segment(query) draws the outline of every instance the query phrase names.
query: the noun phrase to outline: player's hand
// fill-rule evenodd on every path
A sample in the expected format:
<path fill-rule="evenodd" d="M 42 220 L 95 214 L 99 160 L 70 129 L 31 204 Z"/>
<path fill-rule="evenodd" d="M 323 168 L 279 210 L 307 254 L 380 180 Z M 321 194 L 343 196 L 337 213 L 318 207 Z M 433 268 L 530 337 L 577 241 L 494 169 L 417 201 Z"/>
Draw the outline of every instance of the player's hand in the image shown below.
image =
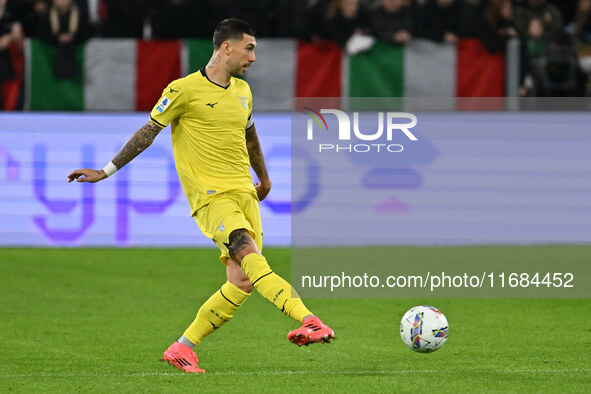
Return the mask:
<path fill-rule="evenodd" d="M 259 201 L 263 201 L 266 196 L 267 196 L 271 189 L 272 184 L 270 180 L 269 181 L 260 183 L 256 182 L 255 187 Z"/>
<path fill-rule="evenodd" d="M 68 175 L 68 182 L 71 182 L 75 180 L 78 182 L 89 182 L 94 183 L 107 178 L 106 173 L 102 170 L 97 170 L 85 168 L 81 169 L 74 171 Z"/>

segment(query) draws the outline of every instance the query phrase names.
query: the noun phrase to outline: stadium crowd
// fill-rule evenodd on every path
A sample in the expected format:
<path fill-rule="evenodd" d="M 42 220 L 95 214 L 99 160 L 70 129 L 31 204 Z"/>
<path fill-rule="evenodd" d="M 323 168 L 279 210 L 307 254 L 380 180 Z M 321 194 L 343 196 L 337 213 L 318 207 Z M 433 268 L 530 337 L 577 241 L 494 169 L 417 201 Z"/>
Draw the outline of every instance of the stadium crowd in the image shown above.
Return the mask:
<path fill-rule="evenodd" d="M 354 33 L 368 34 L 396 44 L 403 44 L 418 36 L 437 41 L 453 42 L 462 37 L 480 38 L 491 51 L 502 50 L 505 38 L 516 36 L 532 39 L 547 38 L 555 31 L 564 29 L 583 41 L 591 41 L 591 0 L 192 0 L 0 0 L 1 23 L 18 23 L 24 36 L 41 38 L 51 41 L 77 42 L 94 36 L 163 39 L 197 37 L 209 37 L 216 21 L 228 17 L 236 17 L 249 21 L 255 28 L 261 37 L 291 37 L 310 40 L 319 38 L 330 39 L 343 46 Z"/>
<path fill-rule="evenodd" d="M 167 39 L 197 37 L 210 37 L 215 24 L 220 20 L 229 17 L 236 17 L 250 22 L 261 37 L 291 37 L 311 41 L 322 39 L 334 41 L 351 53 L 355 53 L 370 45 L 366 40 L 381 39 L 396 45 L 404 45 L 417 37 L 452 44 L 463 38 L 475 38 L 480 40 L 490 53 L 505 52 L 507 39 L 516 37 L 522 42 L 523 68 L 521 76 L 525 77 L 536 58 L 554 46 L 574 50 L 576 42 L 591 42 L 591 0 L 0 0 L 0 27 L 2 31 L 0 39 L 0 81 L 12 77 L 6 48 L 13 42 L 28 37 L 35 37 L 57 45 L 59 55 L 55 70 L 58 75 L 66 78 L 77 72 L 72 67 L 73 45 L 93 37 L 113 37 L 147 39 Z"/>

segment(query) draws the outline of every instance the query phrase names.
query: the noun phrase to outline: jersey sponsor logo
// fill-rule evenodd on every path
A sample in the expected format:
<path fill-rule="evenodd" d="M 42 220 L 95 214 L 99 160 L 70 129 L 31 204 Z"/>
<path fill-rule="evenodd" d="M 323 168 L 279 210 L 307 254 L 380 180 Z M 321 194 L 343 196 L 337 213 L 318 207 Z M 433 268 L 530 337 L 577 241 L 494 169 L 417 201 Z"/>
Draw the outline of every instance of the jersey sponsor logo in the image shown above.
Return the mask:
<path fill-rule="evenodd" d="M 217 227 L 216 227 L 215 231 L 219 231 L 218 230 L 222 232 L 225 230 L 225 226 L 223 224 L 223 219 Z"/>
<path fill-rule="evenodd" d="M 210 108 L 214 108 L 215 105 L 219 103 L 217 102 L 213 103 L 208 103 L 205 105 L 212 107 Z"/>
<path fill-rule="evenodd" d="M 180 92 L 177 90 L 175 90 L 171 88 L 169 88 L 170 93 Z"/>
<path fill-rule="evenodd" d="M 156 109 L 159 113 L 162 113 L 167 108 L 170 103 L 170 99 L 169 99 L 166 97 L 164 97 L 160 103 L 158 105 Z"/>
<path fill-rule="evenodd" d="M 207 195 L 211 195 L 217 193 L 217 191 L 215 190 L 207 190 Z"/>
<path fill-rule="evenodd" d="M 242 104 L 245 110 L 246 108 L 247 110 L 247 106 L 246 97 L 240 96 L 236 96 L 242 100 Z"/>

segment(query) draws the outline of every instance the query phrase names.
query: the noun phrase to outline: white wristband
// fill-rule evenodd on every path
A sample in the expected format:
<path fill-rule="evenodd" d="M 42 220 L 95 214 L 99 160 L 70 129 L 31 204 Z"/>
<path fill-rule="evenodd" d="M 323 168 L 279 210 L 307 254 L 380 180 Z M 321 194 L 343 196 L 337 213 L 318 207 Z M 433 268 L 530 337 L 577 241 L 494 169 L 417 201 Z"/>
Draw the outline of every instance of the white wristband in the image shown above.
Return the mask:
<path fill-rule="evenodd" d="M 118 171 L 118 168 L 114 165 L 112 161 L 111 160 L 103 169 L 103 170 L 107 176 L 108 177 L 114 174 L 114 173 Z"/>

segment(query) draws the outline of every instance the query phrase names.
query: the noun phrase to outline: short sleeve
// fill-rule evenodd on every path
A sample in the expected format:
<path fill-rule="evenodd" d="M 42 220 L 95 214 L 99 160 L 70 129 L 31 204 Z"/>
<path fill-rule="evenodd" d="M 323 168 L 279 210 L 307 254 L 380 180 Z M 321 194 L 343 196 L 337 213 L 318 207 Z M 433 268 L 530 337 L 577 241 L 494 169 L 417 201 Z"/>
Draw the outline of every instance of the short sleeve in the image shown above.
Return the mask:
<path fill-rule="evenodd" d="M 175 81 L 168 85 L 164 90 L 159 100 L 150 113 L 150 121 L 163 128 L 170 124 L 173 120 L 178 118 L 185 112 L 186 104 L 186 96 L 182 90 Z"/>

